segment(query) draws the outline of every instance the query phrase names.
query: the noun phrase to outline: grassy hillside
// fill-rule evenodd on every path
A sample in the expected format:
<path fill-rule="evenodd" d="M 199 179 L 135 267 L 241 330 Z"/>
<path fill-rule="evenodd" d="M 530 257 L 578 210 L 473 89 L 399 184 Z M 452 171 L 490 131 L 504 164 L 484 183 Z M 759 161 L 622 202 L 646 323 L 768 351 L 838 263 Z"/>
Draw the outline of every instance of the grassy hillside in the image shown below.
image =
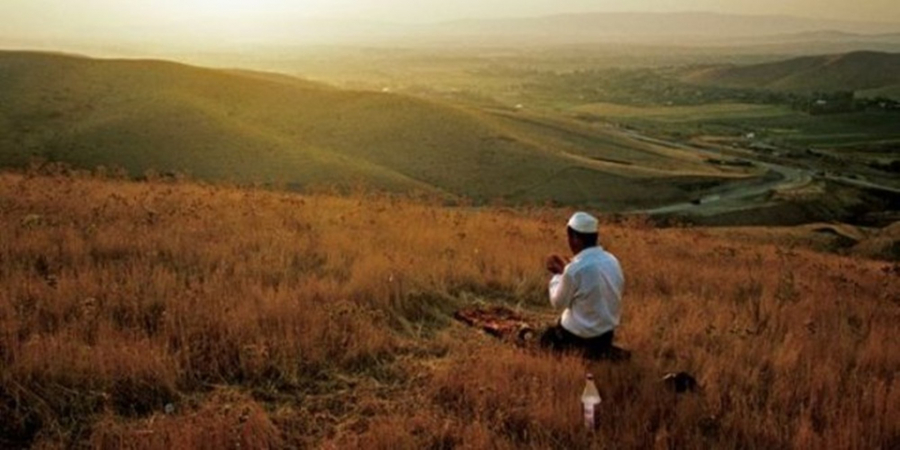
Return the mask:
<path fill-rule="evenodd" d="M 497 119 L 479 112 L 394 94 L 347 91 L 284 76 L 246 71 L 218 71 L 159 61 L 101 60 L 48 54 L 0 52 L 0 164 L 22 166 L 35 155 L 80 166 L 119 165 L 138 176 L 148 169 L 186 172 L 197 178 L 282 183 L 301 186 L 313 184 L 366 185 L 389 190 L 423 190 L 480 199 L 509 198 L 529 200 L 562 200 L 622 207 L 635 201 L 654 202 L 687 198 L 679 171 L 685 169 L 709 177 L 718 173 L 694 161 L 658 154 L 652 159 L 667 162 L 671 182 L 647 195 L 636 195 L 645 187 L 642 180 L 571 157 L 570 152 L 605 153 L 606 147 L 589 141 L 576 148 L 559 149 L 550 142 L 532 139 L 519 127 L 498 123 Z M 608 179 L 606 190 L 556 193 L 544 190 L 539 196 L 520 195 L 538 180 L 551 180 L 563 174 L 574 174 L 575 180 L 593 183 L 598 179 Z"/>
<path fill-rule="evenodd" d="M 881 89 L 900 85 L 900 54 L 873 52 L 855 52 L 846 54 L 802 57 L 778 62 L 746 66 L 717 67 L 693 71 L 682 79 L 688 82 L 729 87 L 766 89 L 801 92 L 828 92 L 846 90 L 860 90 Z"/>
<path fill-rule="evenodd" d="M 137 183 L 81 177 L 0 174 L 0 236 L 0 318 L 0 447 L 191 448 L 792 448 L 896 448 L 900 441 L 900 357 L 896 327 L 900 317 L 900 279 L 897 264 L 827 255 L 694 229 L 656 230 L 639 221 L 603 224 L 602 242 L 622 260 L 628 280 L 619 343 L 635 352 L 633 360 L 623 364 L 595 363 L 521 350 L 450 321 L 455 308 L 475 302 L 510 305 L 537 322 L 551 323 L 541 257 L 565 249 L 564 225 L 570 210 L 448 209 L 396 197 L 300 195 L 189 184 Z M 595 373 L 604 400 L 598 435 L 582 431 L 579 399 L 586 370 Z M 701 393 L 676 397 L 657 382 L 662 373 L 681 370 L 694 374 L 703 386 Z"/>

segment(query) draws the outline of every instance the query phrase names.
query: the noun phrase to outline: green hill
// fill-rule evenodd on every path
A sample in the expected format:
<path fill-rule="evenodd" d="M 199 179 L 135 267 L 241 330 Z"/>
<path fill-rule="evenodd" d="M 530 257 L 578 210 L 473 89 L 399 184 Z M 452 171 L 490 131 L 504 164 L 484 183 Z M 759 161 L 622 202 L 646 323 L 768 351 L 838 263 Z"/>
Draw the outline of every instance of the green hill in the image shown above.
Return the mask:
<path fill-rule="evenodd" d="M 684 199 L 697 177 L 716 175 L 699 160 L 638 148 L 639 164 L 653 166 L 654 161 L 663 163 L 668 182 L 647 183 L 643 177 L 597 164 L 606 152 L 625 153 L 620 146 L 607 146 L 604 139 L 583 139 L 581 143 L 558 146 L 558 139 L 544 139 L 545 131 L 534 131 L 534 125 L 481 112 L 394 94 L 348 91 L 281 75 L 232 70 L 213 70 L 160 61 L 136 60 L 102 60 L 43 53 L 0 52 L 0 164 L 19 166 L 36 156 L 89 168 L 101 165 L 120 165 L 136 176 L 149 169 L 185 172 L 196 178 L 245 182 L 279 182 L 294 186 L 315 184 L 366 185 L 396 191 L 416 189 L 484 199 L 549 200 L 603 205 L 613 208 Z"/>
<path fill-rule="evenodd" d="M 900 87 L 900 54 L 875 52 L 855 52 L 846 54 L 802 57 L 778 62 L 746 66 L 715 67 L 695 70 L 684 76 L 683 81 L 700 84 L 728 87 L 763 89 L 797 92 L 830 91 L 850 90 L 859 91 L 882 89 L 889 90 Z"/>

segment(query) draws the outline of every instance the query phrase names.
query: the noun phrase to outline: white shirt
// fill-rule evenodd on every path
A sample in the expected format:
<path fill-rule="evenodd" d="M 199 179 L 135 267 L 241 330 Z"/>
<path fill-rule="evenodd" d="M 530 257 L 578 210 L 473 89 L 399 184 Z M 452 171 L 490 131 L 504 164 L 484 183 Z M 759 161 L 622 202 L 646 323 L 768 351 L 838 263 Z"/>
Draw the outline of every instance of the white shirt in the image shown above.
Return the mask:
<path fill-rule="evenodd" d="M 593 338 L 613 330 L 619 325 L 621 312 L 621 301 L 624 284 L 624 278 L 619 261 L 614 256 L 598 246 L 582 250 L 565 268 L 563 274 L 553 276 L 549 284 L 550 302 L 556 309 L 564 309 L 561 319 L 562 326 L 571 333 L 583 338 Z"/>

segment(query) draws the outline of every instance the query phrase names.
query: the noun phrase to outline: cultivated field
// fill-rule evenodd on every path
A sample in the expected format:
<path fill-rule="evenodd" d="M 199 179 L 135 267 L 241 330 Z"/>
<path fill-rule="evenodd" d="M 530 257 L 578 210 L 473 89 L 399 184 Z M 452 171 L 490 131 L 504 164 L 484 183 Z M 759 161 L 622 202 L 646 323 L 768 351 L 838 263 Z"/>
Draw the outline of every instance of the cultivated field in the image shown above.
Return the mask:
<path fill-rule="evenodd" d="M 524 351 L 466 329 L 449 318 L 455 308 L 477 302 L 509 305 L 538 320 L 553 320 L 546 302 L 542 256 L 564 250 L 564 225 L 569 209 L 440 208 L 433 199 L 376 195 L 286 194 L 254 189 L 156 181 L 140 184 L 50 168 L 41 173 L 0 175 L 0 441 L 2 447 L 189 448 L 895 448 L 900 446 L 900 357 L 896 324 L 900 318 L 900 265 L 817 253 L 784 242 L 722 237 L 700 229 L 655 229 L 640 220 L 604 224 L 601 239 L 622 261 L 627 277 L 624 324 L 616 338 L 636 356 L 627 364 L 593 363 Z M 586 371 L 595 372 L 603 399 L 601 428 L 596 435 L 582 431 L 578 400 Z M 704 388 L 697 394 L 675 396 L 657 383 L 660 375 L 679 369 L 695 374 Z"/>
<path fill-rule="evenodd" d="M 792 115 L 791 109 L 783 106 L 733 103 L 681 106 L 636 106 L 606 103 L 598 103 L 596 104 L 587 104 L 572 109 L 576 112 L 595 115 L 611 119 L 649 119 L 664 122 L 708 122 L 718 120 L 735 120 L 756 119 L 766 117 L 779 117 Z"/>

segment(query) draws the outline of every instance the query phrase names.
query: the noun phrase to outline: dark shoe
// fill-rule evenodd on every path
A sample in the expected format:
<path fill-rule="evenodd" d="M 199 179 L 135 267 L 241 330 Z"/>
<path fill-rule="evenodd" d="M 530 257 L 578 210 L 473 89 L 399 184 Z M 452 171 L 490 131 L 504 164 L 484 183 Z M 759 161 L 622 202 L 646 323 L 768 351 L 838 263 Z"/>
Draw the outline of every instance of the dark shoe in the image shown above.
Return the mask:
<path fill-rule="evenodd" d="M 596 351 L 589 350 L 585 351 L 585 358 L 594 361 L 604 361 L 619 362 L 630 361 L 632 354 L 630 351 L 614 346 L 613 346 Z"/>

